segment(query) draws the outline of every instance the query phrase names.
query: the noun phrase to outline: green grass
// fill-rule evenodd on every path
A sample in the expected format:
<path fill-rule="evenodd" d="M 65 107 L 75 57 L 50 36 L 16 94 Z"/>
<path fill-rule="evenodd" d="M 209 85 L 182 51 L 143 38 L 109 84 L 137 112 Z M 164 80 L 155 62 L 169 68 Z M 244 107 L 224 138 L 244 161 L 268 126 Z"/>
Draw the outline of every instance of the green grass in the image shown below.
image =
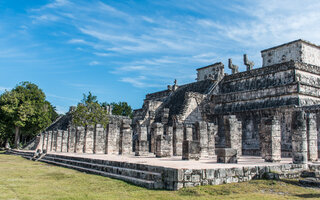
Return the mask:
<path fill-rule="evenodd" d="M 149 200 L 154 199 L 255 199 L 300 199 L 304 198 L 311 199 L 320 199 L 320 189 L 308 188 L 300 187 L 295 180 L 278 181 L 257 180 L 243 183 L 238 183 L 215 186 L 204 186 L 192 188 L 187 188 L 176 191 L 150 190 L 132 185 L 125 182 L 104 177 L 82 173 L 74 170 L 53 166 L 39 162 L 35 162 L 24 159 L 18 156 L 6 155 L 0 152 L 0 199 L 31 199 L 29 200 L 43 199 L 47 200 L 54 199 L 72 199 L 76 200 L 87 199 L 145 199 Z"/>

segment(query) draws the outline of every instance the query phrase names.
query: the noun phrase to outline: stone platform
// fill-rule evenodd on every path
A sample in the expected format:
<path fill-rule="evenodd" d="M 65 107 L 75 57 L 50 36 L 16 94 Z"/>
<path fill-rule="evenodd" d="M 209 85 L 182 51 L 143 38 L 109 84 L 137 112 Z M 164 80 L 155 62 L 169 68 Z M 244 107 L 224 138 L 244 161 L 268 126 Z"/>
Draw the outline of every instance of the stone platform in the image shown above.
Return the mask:
<path fill-rule="evenodd" d="M 209 159 L 201 159 L 198 161 L 184 161 L 180 157 L 162 158 L 158 158 L 151 156 L 138 157 L 133 155 L 121 156 L 116 155 L 96 154 L 57 153 L 50 152 L 38 160 L 47 163 L 74 169 L 88 173 L 96 174 L 122 180 L 144 187 L 151 189 L 160 189 L 177 190 L 184 187 L 189 187 L 201 185 L 217 185 L 227 183 L 248 181 L 252 179 L 259 179 L 264 177 L 269 173 L 276 173 L 279 178 L 295 178 L 299 177 L 302 171 L 311 170 L 316 173 L 320 173 L 320 163 L 298 164 L 292 164 L 292 158 L 282 158 L 282 161 L 278 163 L 271 163 L 265 162 L 261 157 L 249 156 L 240 156 L 237 164 L 225 164 L 216 162 L 216 157 Z M 19 155 L 32 160 L 33 151 L 22 151 L 12 150 L 7 153 Z"/>

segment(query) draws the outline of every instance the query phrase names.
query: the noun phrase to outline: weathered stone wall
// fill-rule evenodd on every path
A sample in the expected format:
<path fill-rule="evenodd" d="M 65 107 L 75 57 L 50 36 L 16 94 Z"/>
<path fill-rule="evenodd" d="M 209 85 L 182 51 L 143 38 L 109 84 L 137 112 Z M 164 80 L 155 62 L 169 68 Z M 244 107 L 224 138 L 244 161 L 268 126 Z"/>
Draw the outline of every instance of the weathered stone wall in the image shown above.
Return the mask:
<path fill-rule="evenodd" d="M 223 77 L 224 75 L 224 65 L 220 62 L 205 67 L 199 68 L 197 70 L 197 81 L 200 81 L 208 79 L 217 80 Z"/>
<path fill-rule="evenodd" d="M 268 166 L 263 166 L 241 167 L 230 168 L 208 169 L 178 169 L 174 174 L 173 180 L 178 180 L 172 183 L 175 189 L 180 189 L 184 187 L 191 187 L 203 185 L 217 185 L 229 183 L 245 182 L 254 179 L 259 179 L 263 178 L 269 174 L 277 176 L 277 178 L 295 178 L 299 177 L 302 171 L 308 169 L 308 166 L 301 164 L 284 164 L 286 165 Z M 310 166 L 314 170 L 320 170 L 315 166 Z"/>
<path fill-rule="evenodd" d="M 320 66 L 320 50 L 319 46 L 310 43 L 302 40 L 297 40 L 292 42 L 291 42 L 275 47 L 265 50 L 261 51 L 261 55 L 263 59 L 263 67 L 269 66 L 280 63 L 286 62 L 292 60 Z"/>
<path fill-rule="evenodd" d="M 66 130 L 52 130 L 46 131 L 40 135 L 41 138 L 38 147 L 39 148 L 48 152 L 59 152 L 82 153 L 92 153 L 115 154 L 132 154 L 132 136 L 131 119 L 124 117 L 114 117 L 110 119 L 110 122 L 107 127 L 103 127 L 102 125 L 98 124 L 96 126 L 80 127 L 81 126 L 75 127 L 71 125 L 66 126 Z"/>

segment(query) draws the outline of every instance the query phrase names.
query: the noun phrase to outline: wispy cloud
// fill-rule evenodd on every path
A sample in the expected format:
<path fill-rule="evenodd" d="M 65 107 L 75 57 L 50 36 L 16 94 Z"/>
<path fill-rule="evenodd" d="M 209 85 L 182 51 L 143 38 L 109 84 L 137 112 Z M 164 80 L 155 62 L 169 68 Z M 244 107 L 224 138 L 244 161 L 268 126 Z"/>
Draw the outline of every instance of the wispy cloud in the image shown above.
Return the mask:
<path fill-rule="evenodd" d="M 91 61 L 89 64 L 91 66 L 98 65 L 101 64 L 97 61 Z"/>
<path fill-rule="evenodd" d="M 129 83 L 133 85 L 135 87 L 141 88 L 156 87 L 160 87 L 163 85 L 152 84 L 148 81 L 146 77 L 142 76 L 138 76 L 140 77 L 125 77 L 121 79 L 122 82 Z"/>
<path fill-rule="evenodd" d="M 74 102 L 75 102 L 79 101 L 77 99 L 68 97 L 55 95 L 53 94 L 47 93 L 47 96 L 50 97 L 58 99 L 63 100 Z"/>
<path fill-rule="evenodd" d="M 195 68 L 221 61 L 226 64 L 229 57 L 233 58 L 235 63 L 244 69 L 242 62 L 242 54 L 247 53 L 257 66 L 261 61 L 259 50 L 296 39 L 303 38 L 320 44 L 320 35 L 316 33 L 320 32 L 320 2 L 311 0 L 307 3 L 298 0 L 242 1 L 228 1 L 223 3 L 215 1 L 198 1 L 188 0 L 183 3 L 175 1 L 162 1 L 152 2 L 150 6 L 157 6 L 159 11 L 150 15 L 134 11 L 129 4 L 118 4 L 106 3 L 97 0 L 92 2 L 78 1 L 56 0 L 38 9 L 34 9 L 31 14 L 37 21 L 44 21 L 61 22 L 77 30 L 76 34 L 71 35 L 66 44 L 73 45 L 87 45 L 80 49 L 100 58 L 92 58 L 89 65 L 108 63 L 111 73 L 117 73 L 119 81 L 131 84 L 135 87 L 144 87 L 148 81 L 148 86 L 156 86 L 164 82 L 162 78 L 171 79 L 180 78 L 182 82 L 194 81 Z"/>
<path fill-rule="evenodd" d="M 41 11 L 49 8 L 50 9 L 58 8 L 69 4 L 71 3 L 67 0 L 53 0 L 52 2 L 45 5 L 39 8 L 35 8 L 30 10 L 31 11 Z"/>

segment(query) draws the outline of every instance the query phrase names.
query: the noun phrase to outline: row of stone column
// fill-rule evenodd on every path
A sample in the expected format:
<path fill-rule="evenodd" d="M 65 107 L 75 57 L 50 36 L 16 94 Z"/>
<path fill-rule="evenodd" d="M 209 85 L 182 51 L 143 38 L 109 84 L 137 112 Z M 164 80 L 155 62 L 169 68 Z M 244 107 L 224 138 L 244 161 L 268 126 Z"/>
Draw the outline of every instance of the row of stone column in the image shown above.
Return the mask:
<path fill-rule="evenodd" d="M 313 113 L 307 113 L 307 114 L 303 111 L 294 111 L 292 114 L 291 132 L 292 134 L 292 153 L 293 163 L 307 163 L 307 161 L 316 161 L 318 158 L 317 135 L 316 115 Z M 266 161 L 271 162 L 279 162 L 281 159 L 281 125 L 280 120 L 278 116 L 272 116 L 268 118 L 263 118 L 260 125 L 260 139 L 261 155 Z"/>
<path fill-rule="evenodd" d="M 182 159 L 185 160 L 205 158 L 212 157 L 215 155 L 215 137 L 218 131 L 218 126 L 213 123 L 208 123 L 204 121 L 199 121 L 194 124 L 194 127 L 193 124 L 185 124 L 184 138 L 182 152 Z"/>
<path fill-rule="evenodd" d="M 135 155 L 139 156 L 143 156 L 151 154 L 154 154 L 158 157 L 180 156 L 184 156 L 184 148 L 187 148 L 186 152 L 191 152 L 191 147 L 188 151 L 188 147 L 183 143 L 190 143 L 190 147 L 193 143 L 198 144 L 199 152 L 200 156 L 204 157 L 213 156 L 215 149 L 215 140 L 214 138 L 218 131 L 217 126 L 212 123 L 208 123 L 203 121 L 200 121 L 194 124 L 188 124 L 176 123 L 172 126 L 164 125 L 161 123 L 152 123 L 150 131 L 150 138 L 148 141 L 147 132 L 147 126 L 138 123 L 137 128 L 137 138 L 135 148 Z"/>
<path fill-rule="evenodd" d="M 130 120 L 125 119 L 121 121 L 121 124 L 113 123 L 108 124 L 106 128 L 101 125 L 82 127 L 70 127 L 66 130 L 59 130 L 47 131 L 41 134 L 40 144 L 40 148 L 48 152 L 59 152 L 82 153 L 92 153 L 115 154 L 132 154 L 132 130 L 130 124 Z"/>

